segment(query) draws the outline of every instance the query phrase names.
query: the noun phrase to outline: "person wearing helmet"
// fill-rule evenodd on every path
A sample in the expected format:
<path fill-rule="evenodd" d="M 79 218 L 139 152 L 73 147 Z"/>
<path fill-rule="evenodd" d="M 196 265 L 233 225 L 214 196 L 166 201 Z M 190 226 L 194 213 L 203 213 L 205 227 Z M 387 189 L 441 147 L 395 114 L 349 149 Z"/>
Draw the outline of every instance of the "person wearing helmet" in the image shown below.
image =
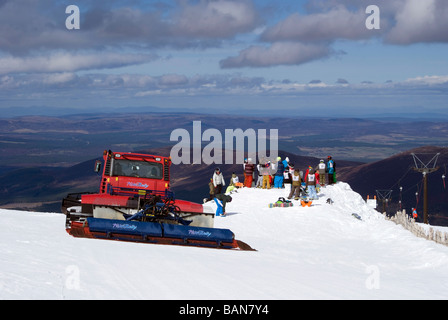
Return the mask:
<path fill-rule="evenodd" d="M 319 173 L 319 177 L 320 183 L 321 186 L 325 186 L 326 182 L 326 165 L 324 160 L 322 158 L 319 163 L 315 169 L 315 171 Z"/>

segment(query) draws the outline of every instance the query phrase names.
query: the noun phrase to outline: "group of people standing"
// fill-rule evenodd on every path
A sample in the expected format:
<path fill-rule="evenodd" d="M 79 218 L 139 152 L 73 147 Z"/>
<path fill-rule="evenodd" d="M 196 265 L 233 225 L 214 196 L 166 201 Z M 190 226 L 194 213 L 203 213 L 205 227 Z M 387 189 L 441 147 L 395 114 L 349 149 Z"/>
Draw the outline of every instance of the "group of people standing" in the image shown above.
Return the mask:
<path fill-rule="evenodd" d="M 298 199 L 302 190 L 302 187 L 307 190 L 309 199 L 317 199 L 316 186 L 322 186 L 336 182 L 336 168 L 335 163 L 331 156 L 327 156 L 327 163 L 322 159 L 316 167 L 309 166 L 304 175 L 304 173 L 294 166 L 287 157 L 282 161 L 281 157 L 278 157 L 276 162 L 272 163 L 269 161 L 259 164 L 259 178 L 255 187 L 260 187 L 263 189 L 278 188 L 276 189 L 286 188 L 288 196 L 288 199 Z"/>
<path fill-rule="evenodd" d="M 331 156 L 328 156 L 326 162 L 322 159 L 315 167 L 309 166 L 305 173 L 294 167 L 294 165 L 287 156 L 284 160 L 279 156 L 276 161 L 262 160 L 256 166 L 251 158 L 245 159 L 243 166 L 244 182 L 240 182 L 237 175 L 233 173 L 228 187 L 225 193 L 230 193 L 236 188 L 243 186 L 249 188 L 253 187 L 265 189 L 269 189 L 273 188 L 280 189 L 285 188 L 289 199 L 299 199 L 302 188 L 304 186 L 308 193 L 310 199 L 317 199 L 316 186 L 323 186 L 332 184 L 336 182 L 336 165 Z M 210 191 L 210 195 L 208 199 L 204 199 L 204 201 L 212 200 L 221 194 L 226 184 L 222 172 L 217 167 L 209 183 Z"/>

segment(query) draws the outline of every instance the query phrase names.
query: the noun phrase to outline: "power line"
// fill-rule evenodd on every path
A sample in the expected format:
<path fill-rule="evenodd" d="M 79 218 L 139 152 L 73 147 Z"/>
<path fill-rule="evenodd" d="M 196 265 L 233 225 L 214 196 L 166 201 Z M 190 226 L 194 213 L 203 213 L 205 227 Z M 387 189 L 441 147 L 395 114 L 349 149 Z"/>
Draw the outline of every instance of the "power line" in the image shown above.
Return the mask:
<path fill-rule="evenodd" d="M 394 186 L 399 185 L 400 185 L 401 180 L 403 180 L 412 169 L 414 167 L 410 166 L 409 165 L 408 169 L 403 176 L 399 179 L 398 179 L 396 183 L 389 188 L 392 189 L 393 189 Z"/>
<path fill-rule="evenodd" d="M 422 194 L 422 190 L 425 184 L 425 179 L 427 179 L 427 174 L 437 171 L 439 168 L 435 166 L 440 156 L 448 155 L 448 152 L 444 152 L 442 153 L 437 153 L 435 156 L 434 153 L 419 153 L 420 156 L 425 155 L 431 155 L 432 157 L 427 163 L 423 162 L 420 158 L 413 153 L 411 154 L 414 159 L 414 166 L 410 165 L 405 172 L 390 188 L 390 190 L 385 191 L 392 191 L 396 185 L 398 186 L 399 194 L 395 196 L 390 195 L 390 197 L 384 199 L 383 204 L 384 205 L 389 202 L 393 199 L 398 199 L 399 205 L 402 210 L 402 204 L 403 196 L 407 194 L 417 187 L 416 198 L 417 206 L 419 202 L 420 195 Z M 410 187 L 403 188 L 401 184 L 402 180 L 404 180 L 413 168 L 414 171 L 422 170 L 423 171 L 427 170 L 427 172 L 423 177 L 421 181 Z M 447 164 L 444 165 L 445 172 L 442 176 L 444 189 L 446 189 L 446 183 L 445 181 L 447 173 Z"/>
<path fill-rule="evenodd" d="M 386 205 L 391 199 L 391 195 L 393 191 L 394 190 L 376 190 L 378 200 L 382 202 L 383 206 L 383 213 L 386 212 Z"/>

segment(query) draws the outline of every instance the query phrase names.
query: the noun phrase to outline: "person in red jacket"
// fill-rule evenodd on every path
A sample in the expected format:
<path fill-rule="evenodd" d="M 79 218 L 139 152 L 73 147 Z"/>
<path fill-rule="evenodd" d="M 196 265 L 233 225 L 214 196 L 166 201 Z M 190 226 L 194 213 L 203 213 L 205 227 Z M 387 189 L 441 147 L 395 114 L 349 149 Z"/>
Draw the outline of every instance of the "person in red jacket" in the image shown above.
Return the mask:
<path fill-rule="evenodd" d="M 244 165 L 243 164 L 244 170 L 244 178 L 245 176 L 244 182 L 244 186 L 250 188 L 251 188 L 253 181 L 253 175 L 255 170 L 255 166 L 253 163 L 251 158 L 250 157 Z"/>
<path fill-rule="evenodd" d="M 416 208 L 412 208 L 412 216 L 415 220 L 416 218 L 417 220 L 418 216 Z"/>

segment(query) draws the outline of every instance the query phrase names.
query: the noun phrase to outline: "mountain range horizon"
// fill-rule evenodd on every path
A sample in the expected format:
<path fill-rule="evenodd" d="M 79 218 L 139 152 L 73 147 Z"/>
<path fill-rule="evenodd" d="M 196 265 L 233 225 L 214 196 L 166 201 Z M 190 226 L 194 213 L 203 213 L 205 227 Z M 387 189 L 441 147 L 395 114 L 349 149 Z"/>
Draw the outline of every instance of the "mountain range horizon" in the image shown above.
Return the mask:
<path fill-rule="evenodd" d="M 255 129 L 278 129 L 279 135 L 278 144 L 279 154 L 283 159 L 287 156 L 304 172 L 308 166 L 316 166 L 319 160 L 331 155 L 337 163 L 338 178 L 350 184 L 354 190 L 364 197 L 375 195 L 376 190 L 393 189 L 392 196 L 395 204 L 399 202 L 398 179 L 403 187 L 402 202 L 407 211 L 413 206 L 421 207 L 423 201 L 415 196 L 417 188 L 421 195 L 421 175 L 409 168 L 414 164 L 410 153 L 440 153 L 438 171 L 429 176 L 430 201 L 433 221 L 442 224 L 448 224 L 444 217 L 448 215 L 448 208 L 446 192 L 440 176 L 446 172 L 448 137 L 448 122 L 441 119 L 434 121 L 418 119 L 373 119 L 318 117 L 275 117 L 174 113 L 161 112 L 157 113 L 140 113 L 82 114 L 59 116 L 26 116 L 0 119 L 0 207 L 18 209 L 37 208 L 44 211 L 59 211 L 59 202 L 69 192 L 97 191 L 99 178 L 93 171 L 94 160 L 98 159 L 104 150 L 135 152 L 141 151 L 168 156 L 175 142 L 170 142 L 170 134 L 179 127 L 191 133 L 194 121 L 200 120 L 204 130 L 212 128 L 223 133 L 227 128 Z M 208 182 L 217 165 L 198 165 L 180 164 L 172 167 L 172 185 L 178 198 L 199 201 L 208 196 Z M 226 176 L 226 184 L 234 171 L 242 176 L 242 164 L 231 165 L 219 164 Z M 390 205 L 387 210 L 392 211 L 398 209 Z"/>

